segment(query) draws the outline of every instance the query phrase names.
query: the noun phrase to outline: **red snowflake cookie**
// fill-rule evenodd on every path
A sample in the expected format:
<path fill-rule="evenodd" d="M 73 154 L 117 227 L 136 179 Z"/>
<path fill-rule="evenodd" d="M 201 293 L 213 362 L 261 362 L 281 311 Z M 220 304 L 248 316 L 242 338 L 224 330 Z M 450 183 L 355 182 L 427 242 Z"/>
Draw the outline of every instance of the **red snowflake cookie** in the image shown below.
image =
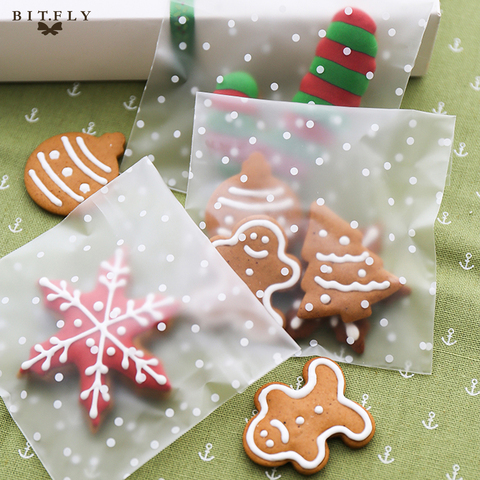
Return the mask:
<path fill-rule="evenodd" d="M 80 374 L 80 402 L 86 408 L 90 425 L 94 431 L 99 427 L 104 415 L 112 403 L 111 389 L 108 382 L 110 369 L 116 370 L 132 381 L 136 387 L 167 393 L 171 387 L 160 361 L 136 342 L 139 336 L 151 332 L 156 328 L 161 331 L 179 308 L 175 298 L 151 294 L 139 300 L 126 299 L 125 293 L 130 271 L 124 259 L 124 250 L 118 249 L 111 261 L 102 261 L 95 289 L 87 293 L 74 289 L 64 280 L 52 281 L 45 277 L 39 280 L 46 305 L 52 310 L 62 314 L 63 324 L 58 332 L 43 343 L 31 347 L 29 359 L 22 363 L 20 373 L 25 374 L 30 372 L 43 377 L 68 365 L 74 365 Z"/>

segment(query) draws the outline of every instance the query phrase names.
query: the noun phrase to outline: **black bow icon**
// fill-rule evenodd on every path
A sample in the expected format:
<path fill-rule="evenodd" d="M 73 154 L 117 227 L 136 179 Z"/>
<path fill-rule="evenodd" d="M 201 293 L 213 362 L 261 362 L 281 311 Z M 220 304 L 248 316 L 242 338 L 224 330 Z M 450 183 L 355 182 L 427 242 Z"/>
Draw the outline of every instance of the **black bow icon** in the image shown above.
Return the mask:
<path fill-rule="evenodd" d="M 45 23 L 39 21 L 37 30 L 42 31 L 43 36 L 44 35 L 49 35 L 47 34 L 57 35 L 62 29 L 62 23 L 60 22 L 55 23 L 52 27 L 48 27 Z"/>

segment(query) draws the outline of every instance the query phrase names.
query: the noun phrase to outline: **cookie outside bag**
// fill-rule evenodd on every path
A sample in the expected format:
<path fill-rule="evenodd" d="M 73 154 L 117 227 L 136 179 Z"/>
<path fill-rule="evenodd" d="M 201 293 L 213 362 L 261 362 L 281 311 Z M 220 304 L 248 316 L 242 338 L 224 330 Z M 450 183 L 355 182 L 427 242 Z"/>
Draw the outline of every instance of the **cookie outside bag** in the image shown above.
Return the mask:
<path fill-rule="evenodd" d="M 52 213 L 60 215 L 68 215 L 75 207 L 119 175 L 118 159 L 124 151 L 125 139 L 122 133 L 107 133 L 99 137 L 79 132 L 71 132 L 54 136 L 41 143 L 32 153 L 27 160 L 24 173 L 24 180 L 27 191 L 30 196 L 39 206 Z"/>
<path fill-rule="evenodd" d="M 251 418 L 244 431 L 243 440 L 244 449 L 251 460 L 266 467 L 277 467 L 290 462 L 298 472 L 308 475 L 318 472 L 325 466 L 329 458 L 328 438 L 339 436 L 345 444 L 351 448 L 361 448 L 371 440 L 375 432 L 375 422 L 370 413 L 363 407 L 345 397 L 345 378 L 339 365 L 327 358 L 315 357 L 306 363 L 303 369 L 304 386 L 297 390 L 285 384 L 275 382 L 269 383 L 259 389 L 254 399 L 258 414 Z"/>

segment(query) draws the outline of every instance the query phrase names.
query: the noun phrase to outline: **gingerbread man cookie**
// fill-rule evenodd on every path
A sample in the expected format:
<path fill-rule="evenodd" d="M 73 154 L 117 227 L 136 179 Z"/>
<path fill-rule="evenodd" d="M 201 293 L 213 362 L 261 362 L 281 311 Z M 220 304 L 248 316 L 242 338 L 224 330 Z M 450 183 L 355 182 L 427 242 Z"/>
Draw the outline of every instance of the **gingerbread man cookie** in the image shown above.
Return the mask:
<path fill-rule="evenodd" d="M 246 217 L 253 215 L 267 215 L 276 219 L 289 238 L 299 231 L 302 218 L 302 210 L 300 202 L 294 191 L 285 183 L 272 175 L 271 167 L 265 157 L 257 151 L 244 161 L 240 173 L 229 178 L 223 182 L 216 188 L 207 204 L 205 218 L 206 226 L 210 236 L 215 235 L 230 235 L 235 224 Z"/>
<path fill-rule="evenodd" d="M 40 206 L 46 210 L 59 215 L 67 215 L 80 203 L 101 188 L 118 175 L 119 171 L 118 159 L 124 151 L 125 139 L 124 135 L 120 133 L 107 133 L 98 138 L 88 134 L 72 132 L 54 136 L 45 141 L 34 150 L 27 161 L 24 174 L 24 180 L 27 191 L 33 200 Z"/>
<path fill-rule="evenodd" d="M 266 467 L 277 467 L 291 462 L 296 470 L 303 474 L 312 474 L 321 470 L 326 464 L 329 458 L 329 448 L 326 441 L 331 437 L 339 436 L 348 447 L 357 448 L 365 446 L 373 437 L 375 430 L 375 423 L 372 416 L 366 409 L 344 396 L 345 388 L 345 379 L 342 371 L 338 364 L 327 358 L 316 357 L 305 364 L 303 370 L 304 386 L 296 390 L 283 383 L 270 383 L 258 389 L 254 401 L 258 412 L 249 422 L 244 430 L 243 443 L 246 453 L 255 462 Z"/>
<path fill-rule="evenodd" d="M 344 323 L 351 322 L 369 317 L 372 312 L 372 305 L 385 299 L 399 290 L 405 282 L 383 268 L 383 263 L 380 257 L 363 245 L 363 234 L 353 227 L 321 203 L 313 202 L 311 206 L 308 232 L 302 250 L 302 258 L 309 263 L 301 284 L 305 294 L 298 312 L 298 317 L 307 319 L 339 315 Z"/>
<path fill-rule="evenodd" d="M 216 236 L 211 239 L 212 243 L 229 264 L 263 304 L 276 321 L 283 326 L 285 322 L 283 313 L 272 306 L 272 296 L 275 292 L 290 289 L 298 283 L 301 273 L 300 263 L 296 257 L 286 253 L 287 245 L 287 240 L 282 228 L 274 219 L 267 216 L 253 216 L 247 218 L 235 226 L 232 235 L 228 237 Z"/>
<path fill-rule="evenodd" d="M 178 303 L 171 297 L 149 294 L 142 300 L 127 299 L 124 295 L 130 271 L 124 260 L 124 251 L 119 249 L 111 260 L 102 262 L 97 285 L 93 291 L 84 293 L 69 286 L 65 280 L 52 281 L 45 277 L 39 280 L 47 307 L 61 314 L 60 329 L 46 341 L 31 348 L 29 359 L 22 363 L 20 373 L 47 378 L 57 371 L 73 365 L 80 375 L 80 401 L 88 413 L 88 423 L 95 432 L 112 403 L 112 391 L 109 380 L 112 370 L 116 370 L 131 381 L 136 389 L 154 391 L 158 393 L 168 392 L 171 388 L 160 360 L 147 351 L 138 341 L 140 335 L 164 330 L 170 319 L 178 310 Z"/>

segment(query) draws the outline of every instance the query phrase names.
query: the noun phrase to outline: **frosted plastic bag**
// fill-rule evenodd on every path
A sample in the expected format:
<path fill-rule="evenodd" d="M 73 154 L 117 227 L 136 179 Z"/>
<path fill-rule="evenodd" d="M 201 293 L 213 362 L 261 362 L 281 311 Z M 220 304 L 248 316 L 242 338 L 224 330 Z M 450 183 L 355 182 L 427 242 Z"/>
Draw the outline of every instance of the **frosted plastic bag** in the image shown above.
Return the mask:
<path fill-rule="evenodd" d="M 300 258 L 312 202 L 324 204 L 352 227 L 366 233 L 362 242 L 383 259 L 385 269 L 398 277 L 405 278 L 411 293 L 393 301 L 376 303 L 367 325 L 357 324 L 357 338 L 349 334 L 344 322 L 336 323 L 335 316 L 316 325 L 305 321 L 292 327 L 312 330 L 302 335 L 300 330 L 294 330 L 305 355 L 322 354 L 343 362 L 424 373 L 431 373 L 435 292 L 435 260 L 433 227 L 445 183 L 454 129 L 455 117 L 406 110 L 370 109 L 307 105 L 261 100 L 244 99 L 212 94 L 197 93 L 190 177 L 186 201 L 186 210 L 207 234 L 205 219 L 207 205 L 230 225 L 239 220 L 231 216 L 248 208 L 252 213 L 273 215 L 275 202 L 281 204 L 283 197 L 265 192 L 254 199 L 238 188 L 217 193 L 226 180 L 240 173 L 250 155 L 261 155 L 268 161 L 274 177 L 298 196 L 302 218 L 285 229 L 295 255 Z M 296 310 L 305 293 L 298 287 L 280 294 L 273 304 L 287 315 Z M 353 350 L 365 338 L 363 354 Z M 287 214 L 280 210 L 284 223 Z M 337 341 L 336 334 L 345 336 Z"/>
<path fill-rule="evenodd" d="M 238 71 L 246 72 L 254 77 L 258 85 L 260 98 L 287 101 L 292 100 L 312 62 L 317 44 L 331 23 L 335 14 L 349 5 L 345 0 L 317 1 L 275 0 L 221 1 L 195 0 L 193 8 L 181 7 L 193 2 L 180 3 L 180 24 L 164 19 L 160 32 L 155 58 L 121 168 L 126 169 L 145 155 L 150 157 L 171 189 L 186 192 L 195 92 L 214 92 L 219 77 Z M 362 98 L 362 107 L 396 108 L 400 105 L 422 38 L 428 18 L 433 6 L 433 0 L 400 0 L 393 2 L 378 0 L 355 1 L 355 7 L 363 10 L 375 21 L 378 49 L 375 74 Z"/>
<path fill-rule="evenodd" d="M 297 351 L 299 347 L 275 323 L 189 217 L 148 160 L 143 160 L 84 202 L 56 227 L 0 260 L 0 392 L 8 409 L 53 479 L 124 478 L 228 399 Z M 84 348 L 82 359 L 94 358 L 81 377 L 87 377 L 108 357 L 129 360 L 135 374 L 141 377 L 155 367 L 148 355 L 126 349 L 128 332 L 119 321 L 124 316 L 131 316 L 134 324 L 144 325 L 144 312 L 156 308 L 158 295 L 177 305 L 171 319 L 153 315 L 160 327 L 147 345 L 150 352 L 161 361 L 172 388 L 168 398 L 146 398 L 120 380 L 126 378 L 124 367 L 116 367 L 118 375 L 101 382 L 96 394 L 103 396 L 106 384 L 114 405 L 97 431 L 93 434 L 88 425 L 92 411 L 79 404 L 80 388 L 78 374 L 71 376 L 49 369 L 44 356 L 38 363 L 51 371 L 51 382 L 17 375 L 21 367 L 25 368 L 31 346 L 42 344 L 45 351 L 51 351 L 74 334 L 64 334 L 66 326 L 79 332 L 77 342 L 60 350 L 71 362 L 74 348 Z M 111 340 L 109 333 L 98 339 L 91 317 L 97 311 L 108 317 L 108 332 L 117 332 L 116 340 Z M 112 297 L 104 298 L 98 284 L 111 288 Z M 122 292 L 132 302 L 124 304 L 115 295 Z M 83 295 L 95 289 L 98 293 L 91 302 Z M 58 313 L 46 307 L 58 298 Z M 72 308 L 76 297 L 80 304 L 76 310 Z M 37 354 L 42 356 L 42 348 L 35 347 Z M 44 299 L 40 285 L 46 289 Z M 131 270 L 128 277 L 125 266 Z"/>

